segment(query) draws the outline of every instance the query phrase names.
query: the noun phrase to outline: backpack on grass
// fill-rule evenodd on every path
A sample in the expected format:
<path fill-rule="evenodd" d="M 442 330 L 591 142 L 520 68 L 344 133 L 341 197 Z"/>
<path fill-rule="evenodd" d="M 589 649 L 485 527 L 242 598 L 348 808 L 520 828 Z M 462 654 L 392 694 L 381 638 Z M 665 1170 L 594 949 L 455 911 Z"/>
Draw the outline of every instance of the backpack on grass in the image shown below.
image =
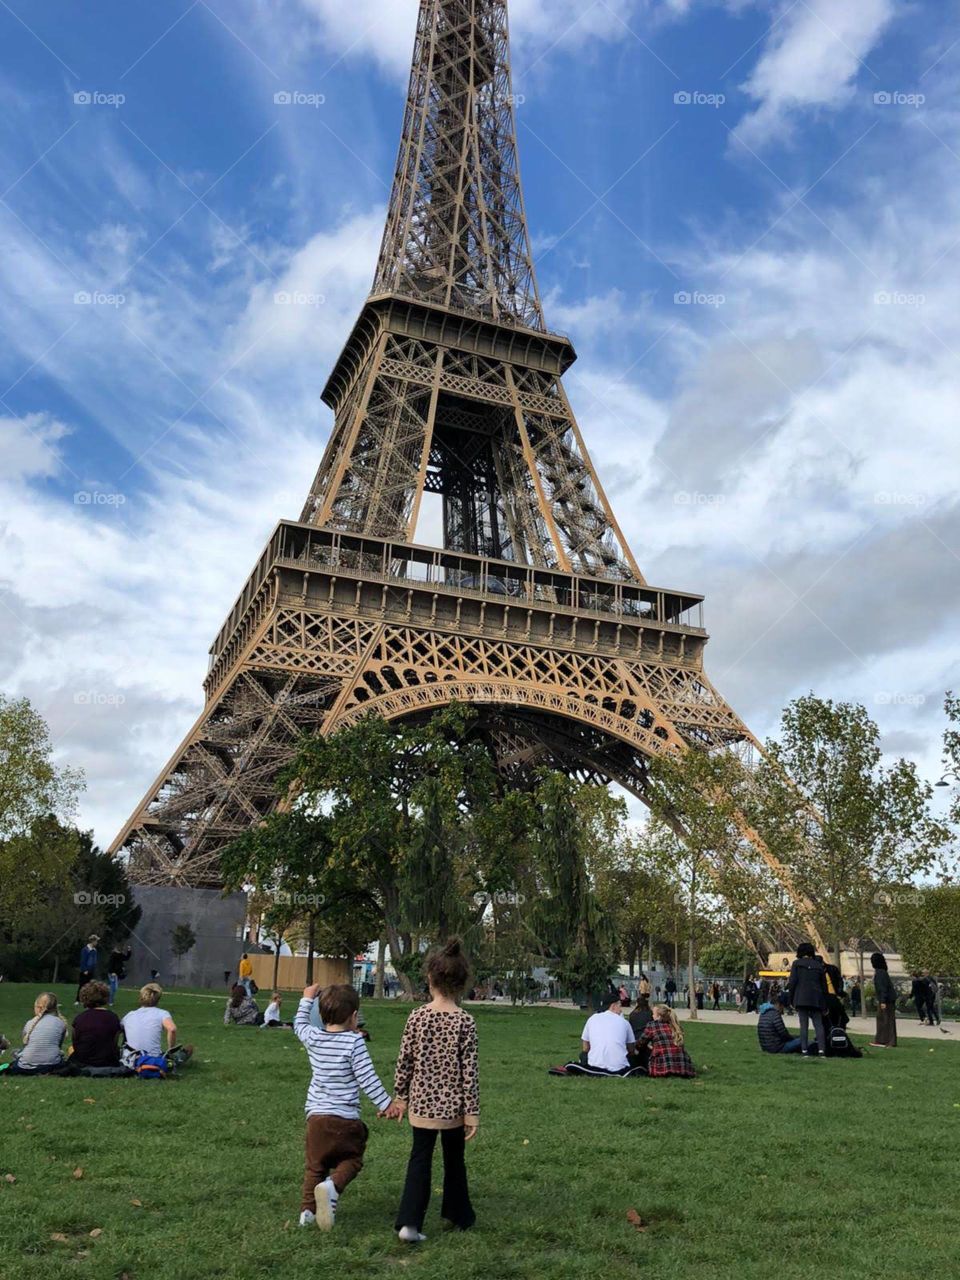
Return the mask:
<path fill-rule="evenodd" d="M 168 1064 L 165 1056 L 155 1056 L 144 1054 L 137 1059 L 134 1069 L 135 1073 L 140 1080 L 151 1081 L 161 1081 L 166 1079 L 168 1072 Z"/>

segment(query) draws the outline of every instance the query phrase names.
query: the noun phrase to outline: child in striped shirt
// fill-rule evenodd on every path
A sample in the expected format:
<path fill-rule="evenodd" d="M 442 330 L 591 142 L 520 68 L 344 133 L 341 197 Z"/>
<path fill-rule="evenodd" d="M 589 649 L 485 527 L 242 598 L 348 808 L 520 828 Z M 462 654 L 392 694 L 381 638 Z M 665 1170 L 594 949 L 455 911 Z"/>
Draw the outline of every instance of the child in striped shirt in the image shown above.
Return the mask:
<path fill-rule="evenodd" d="M 399 1112 L 377 1075 L 364 1042 L 357 1030 L 359 999 L 355 990 L 349 985 L 333 985 L 322 992 L 319 1010 L 324 1029 L 311 1025 L 311 1009 L 321 990 L 319 984 L 305 988 L 294 1022 L 294 1031 L 307 1050 L 312 1072 L 306 1103 L 306 1157 L 300 1220 L 301 1227 L 315 1224 L 322 1230 L 330 1230 L 334 1224 L 339 1195 L 361 1170 L 369 1129 L 360 1119 L 360 1089 L 378 1107 L 378 1116 L 399 1117 Z"/>

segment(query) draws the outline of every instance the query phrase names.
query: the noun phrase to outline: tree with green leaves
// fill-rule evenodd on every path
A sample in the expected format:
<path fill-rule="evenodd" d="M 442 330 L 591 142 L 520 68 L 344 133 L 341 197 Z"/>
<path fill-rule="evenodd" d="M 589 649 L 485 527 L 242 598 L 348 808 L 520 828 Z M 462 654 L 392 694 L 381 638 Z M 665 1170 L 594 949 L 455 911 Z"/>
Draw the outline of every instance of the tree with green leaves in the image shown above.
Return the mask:
<path fill-rule="evenodd" d="M 624 807 L 605 788 L 585 787 L 557 772 L 544 773 L 535 794 L 539 872 L 541 884 L 535 927 L 546 953 L 552 957 L 551 967 L 561 984 L 590 998 L 604 987 L 616 965 L 616 944 L 611 922 L 594 891 L 590 868 L 604 842 L 611 838 Z"/>
<path fill-rule="evenodd" d="M 328 814 L 311 812 L 299 805 L 293 809 L 275 812 L 262 823 L 250 828 L 224 851 L 220 864 L 226 887 L 232 891 L 253 889 L 260 899 L 273 902 L 266 921 L 282 925 L 289 940 L 306 944 L 308 982 L 313 980 L 313 960 L 319 949 L 331 955 L 349 955 L 369 940 L 371 926 L 375 934 L 379 912 L 371 891 L 337 855 L 333 818 Z"/>
<path fill-rule="evenodd" d="M 704 944 L 699 952 L 699 963 L 703 972 L 717 976 L 745 978 L 748 970 L 757 962 L 755 953 L 743 946 L 742 942 L 721 940 Z"/>
<path fill-rule="evenodd" d="M 944 738 L 944 767 L 947 778 L 952 780 L 954 785 L 950 813 L 950 821 L 956 826 L 960 826 L 960 696 L 948 692 L 945 699 L 945 710 L 949 721 Z"/>
<path fill-rule="evenodd" d="M 687 927 L 686 948 L 690 1017 L 696 1019 L 695 976 L 697 947 L 720 892 L 737 873 L 737 857 L 743 843 L 735 797 L 742 781 L 740 764 L 729 754 L 693 749 L 680 753 L 662 756 L 651 761 L 647 800 L 658 822 L 649 854 L 662 874 L 678 883 L 677 899 L 685 914 Z"/>
<path fill-rule="evenodd" d="M 893 895 L 895 939 L 907 969 L 911 971 L 930 970 L 934 975 L 960 976 L 960 885 L 945 885 Z"/>
<path fill-rule="evenodd" d="M 759 765 L 752 794 L 753 816 L 762 835 L 786 865 L 798 890 L 815 904 L 818 922 L 834 951 L 835 963 L 847 944 L 859 949 L 877 926 L 879 896 L 887 887 L 908 883 L 937 866 L 950 831 L 932 817 L 929 806 L 933 788 L 919 778 L 914 764 L 902 759 L 884 766 L 878 728 L 861 705 L 817 698 L 811 694 L 791 702 L 783 713 L 779 740 L 767 744 L 769 758 Z"/>
<path fill-rule="evenodd" d="M 197 935 L 189 923 L 181 922 L 170 931 L 170 941 L 172 950 L 177 962 L 175 983 L 179 983 L 181 961 L 197 944 Z"/>
<path fill-rule="evenodd" d="M 598 858 L 594 874 L 597 895 L 610 918 L 621 962 L 626 963 L 631 978 L 637 965 L 641 971 L 645 968 L 644 956 L 669 951 L 676 933 L 677 914 L 676 901 L 678 886 L 676 880 L 664 873 L 662 861 L 651 853 L 649 842 L 659 838 L 654 825 L 648 823 L 637 834 L 624 832 L 606 846 L 606 856 Z"/>
<path fill-rule="evenodd" d="M 382 923 L 369 936 L 385 933 L 394 963 L 408 991 L 413 987 L 408 965 L 419 965 L 420 938 L 463 927 L 483 913 L 469 910 L 472 894 L 479 886 L 469 856 L 476 852 L 465 828 L 465 814 L 497 792 L 491 761 L 482 743 L 468 735 L 469 712 L 450 707 L 421 724 L 391 723 L 370 715 L 328 739 L 316 737 L 303 742 L 293 769 L 299 788 L 299 805 L 313 812 L 323 811 L 329 824 L 330 870 L 365 894 Z"/>
<path fill-rule="evenodd" d="M 67 879 L 80 851 L 79 834 L 70 825 L 83 784 L 82 773 L 58 767 L 53 761 L 53 749 L 46 723 L 26 699 L 10 700 L 0 694 L 0 931 L 9 930 L 20 913 L 35 906 Z"/>

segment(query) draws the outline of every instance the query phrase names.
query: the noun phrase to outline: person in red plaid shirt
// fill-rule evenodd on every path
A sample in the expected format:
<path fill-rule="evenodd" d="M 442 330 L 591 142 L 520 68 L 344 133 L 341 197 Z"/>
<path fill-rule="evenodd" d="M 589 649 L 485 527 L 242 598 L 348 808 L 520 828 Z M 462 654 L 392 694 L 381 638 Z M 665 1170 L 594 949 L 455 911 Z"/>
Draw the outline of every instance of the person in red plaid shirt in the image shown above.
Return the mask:
<path fill-rule="evenodd" d="M 658 1005 L 653 1008 L 653 1019 L 642 1031 L 638 1043 L 648 1045 L 649 1052 L 648 1074 L 652 1077 L 678 1076 L 690 1078 L 696 1074 L 692 1061 L 684 1046 L 684 1036 L 675 1012 L 667 1006 Z"/>

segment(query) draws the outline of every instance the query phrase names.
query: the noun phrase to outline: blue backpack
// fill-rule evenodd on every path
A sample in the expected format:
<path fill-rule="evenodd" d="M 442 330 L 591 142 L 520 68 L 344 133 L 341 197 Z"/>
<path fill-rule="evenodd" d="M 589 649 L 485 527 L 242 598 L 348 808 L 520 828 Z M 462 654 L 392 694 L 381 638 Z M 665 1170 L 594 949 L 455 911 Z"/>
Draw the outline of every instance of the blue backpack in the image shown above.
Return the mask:
<path fill-rule="evenodd" d="M 168 1064 L 165 1056 L 155 1056 L 144 1054 L 137 1059 L 134 1069 L 135 1073 L 140 1080 L 149 1081 L 161 1081 L 166 1079 L 168 1072 Z"/>

